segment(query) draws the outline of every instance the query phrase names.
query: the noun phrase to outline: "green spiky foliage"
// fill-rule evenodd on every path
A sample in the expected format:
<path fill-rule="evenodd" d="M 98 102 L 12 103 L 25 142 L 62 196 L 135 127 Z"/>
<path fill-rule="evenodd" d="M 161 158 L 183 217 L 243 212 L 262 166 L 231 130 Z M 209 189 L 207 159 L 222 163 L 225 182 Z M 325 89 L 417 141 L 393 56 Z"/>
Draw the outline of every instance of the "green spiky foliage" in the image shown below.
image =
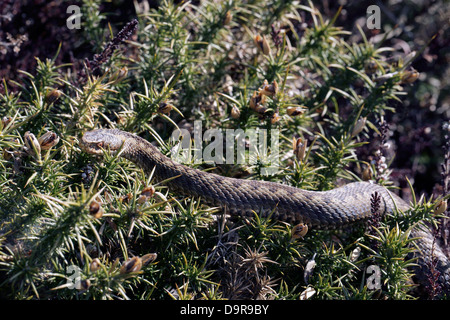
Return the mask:
<path fill-rule="evenodd" d="M 106 29 L 100 23 L 109 17 L 98 10 L 101 2 L 84 0 L 80 39 L 94 46 L 90 63 L 56 65 L 55 59 L 38 60 L 35 73 L 26 73 L 16 92 L 9 91 L 7 81 L 0 96 L 0 167 L 0 296 L 12 299 L 368 299 L 410 299 L 415 293 L 410 281 L 410 227 L 425 220 L 434 224 L 440 222 L 433 213 L 440 198 L 418 201 L 407 218 L 401 214 L 381 220 L 370 231 L 366 225 L 335 231 L 310 230 L 302 239 L 292 239 L 292 226 L 255 214 L 254 219 L 228 218 L 226 212 L 203 205 L 201 199 L 181 197 L 128 161 L 108 153 L 98 157 L 83 153 L 78 142 L 85 131 L 100 127 L 118 128 L 132 132 L 156 143 L 162 152 L 168 154 L 175 143 L 169 139 L 174 131 L 201 119 L 204 129 L 266 129 L 269 135 L 275 130 L 280 131 L 280 163 L 274 175 L 263 175 L 264 162 L 210 166 L 191 162 L 186 165 L 210 170 L 228 176 L 279 182 L 310 190 L 328 190 L 345 182 L 361 180 L 365 169 L 373 173 L 368 178 L 389 186 L 393 185 L 388 168 L 382 171 L 379 164 L 357 155 L 364 148 L 387 166 L 390 162 L 383 160 L 383 146 L 369 147 L 367 143 L 381 136 L 380 126 L 386 113 L 395 112 L 393 102 L 400 102 L 412 57 L 391 58 L 394 49 L 368 40 L 361 29 L 362 42 L 349 41 L 350 32 L 334 25 L 336 17 L 326 21 L 312 3 L 300 4 L 296 1 L 273 1 L 269 7 L 265 1 L 202 1 L 200 5 L 162 1 L 156 9 L 145 10 L 137 5 L 138 27 L 122 38 L 108 39 L 108 34 L 116 35 L 123 25 Z M 56 133 L 60 140 L 54 147 L 36 152 L 26 146 L 26 132 L 33 133 L 38 138 L 48 131 Z M 279 85 L 274 95 L 266 96 L 263 111 L 253 110 L 251 98 L 265 82 Z M 380 269 L 380 287 L 375 290 L 369 286 L 367 268 L 372 264 Z M 306 142 L 305 154 L 300 157 L 293 151 L 292 138 Z M 240 112 L 232 116 L 233 107 Z"/>

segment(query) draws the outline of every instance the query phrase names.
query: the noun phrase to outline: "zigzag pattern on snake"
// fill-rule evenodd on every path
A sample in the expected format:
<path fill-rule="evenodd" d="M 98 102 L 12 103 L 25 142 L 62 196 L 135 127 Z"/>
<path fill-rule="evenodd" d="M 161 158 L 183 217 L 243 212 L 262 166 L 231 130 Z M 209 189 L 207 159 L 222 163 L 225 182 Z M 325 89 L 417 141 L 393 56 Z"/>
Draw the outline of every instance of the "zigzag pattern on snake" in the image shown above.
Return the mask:
<path fill-rule="evenodd" d="M 383 214 L 391 213 L 397 209 L 404 211 L 410 207 L 404 200 L 389 192 L 385 187 L 366 182 L 356 182 L 328 191 L 308 191 L 273 182 L 238 179 L 226 177 L 192 168 L 177 163 L 160 153 L 157 148 L 141 137 L 116 129 L 99 129 L 85 133 L 80 143 L 83 150 L 89 153 L 100 155 L 106 150 L 113 152 L 120 151 L 121 156 L 133 162 L 149 173 L 155 168 L 155 179 L 160 180 L 177 177 L 166 183 L 170 190 L 183 195 L 201 197 L 207 204 L 226 208 L 231 214 L 251 217 L 255 211 L 265 215 L 272 214 L 272 218 L 284 221 L 292 224 L 305 223 L 311 228 L 324 229 L 331 229 L 340 227 L 369 219 L 371 215 L 371 195 L 376 191 L 382 198 L 380 210 Z M 411 236 L 419 239 L 415 241 L 417 248 L 416 256 L 418 267 L 414 269 L 419 282 L 426 282 L 432 258 L 437 259 L 437 269 L 440 273 L 439 280 L 443 287 L 445 292 L 450 292 L 450 261 L 436 242 L 433 249 L 434 237 L 429 229 L 416 227 L 411 231 Z"/>

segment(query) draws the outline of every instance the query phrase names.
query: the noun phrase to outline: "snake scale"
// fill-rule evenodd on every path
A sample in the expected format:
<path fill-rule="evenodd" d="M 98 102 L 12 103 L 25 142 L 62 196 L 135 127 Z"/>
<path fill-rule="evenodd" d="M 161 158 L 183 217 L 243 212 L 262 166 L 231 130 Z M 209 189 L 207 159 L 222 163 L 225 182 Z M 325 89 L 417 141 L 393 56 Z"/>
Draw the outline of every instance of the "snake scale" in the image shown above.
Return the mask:
<path fill-rule="evenodd" d="M 309 191 L 273 182 L 230 178 L 188 167 L 178 163 L 160 153 L 157 148 L 144 139 L 136 135 L 116 129 L 99 129 L 85 133 L 80 143 L 81 148 L 87 153 L 101 155 L 104 151 L 119 152 L 121 156 L 131 161 L 148 172 L 155 170 L 154 176 L 158 181 L 174 178 L 166 183 L 171 191 L 188 196 L 200 197 L 209 205 L 226 208 L 229 214 L 252 217 L 255 211 L 266 216 L 270 213 L 272 218 L 294 224 L 305 223 L 311 229 L 335 229 L 358 222 L 365 221 L 371 217 L 371 197 L 376 191 L 381 197 L 380 212 L 384 214 L 391 213 L 397 209 L 406 210 L 410 207 L 405 201 L 390 192 L 384 187 L 366 182 L 356 182 L 328 191 Z M 411 237 L 418 238 L 415 242 L 417 249 L 415 253 L 417 258 L 415 272 L 418 281 L 426 284 L 433 258 L 437 260 L 436 268 L 439 272 L 439 282 L 446 293 L 450 292 L 450 262 L 428 228 L 416 228 L 411 231 Z"/>

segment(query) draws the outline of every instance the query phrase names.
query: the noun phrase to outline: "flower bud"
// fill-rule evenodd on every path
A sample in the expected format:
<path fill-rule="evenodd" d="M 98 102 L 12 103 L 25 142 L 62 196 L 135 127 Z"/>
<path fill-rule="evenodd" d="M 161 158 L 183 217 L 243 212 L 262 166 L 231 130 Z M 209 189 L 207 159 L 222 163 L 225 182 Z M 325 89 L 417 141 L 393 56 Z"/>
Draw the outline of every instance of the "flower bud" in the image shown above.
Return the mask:
<path fill-rule="evenodd" d="M 361 252 L 361 246 L 360 248 L 359 246 L 355 248 L 352 252 L 350 256 L 350 260 L 351 262 L 355 262 L 359 257 Z"/>
<path fill-rule="evenodd" d="M 59 137 L 56 133 L 49 131 L 48 131 L 38 139 L 38 141 L 42 150 L 47 150 L 51 148 L 56 145 L 59 141 Z"/>
<path fill-rule="evenodd" d="M 1 120 L 2 128 L 5 128 L 6 127 L 12 122 L 13 118 L 9 116 L 4 116 Z"/>
<path fill-rule="evenodd" d="M 292 228 L 291 234 L 291 238 L 293 239 L 297 239 L 302 238 L 306 235 L 308 231 L 308 227 L 306 224 L 302 223 L 300 223 Z"/>
<path fill-rule="evenodd" d="M 112 84 L 116 84 L 123 80 L 127 76 L 128 72 L 128 68 L 127 67 L 123 67 L 118 70 L 114 72 L 111 76 L 109 80 L 111 83 Z"/>
<path fill-rule="evenodd" d="M 100 269 L 101 263 L 99 259 L 97 258 L 95 258 L 90 264 L 90 270 L 91 272 L 95 272 Z"/>
<path fill-rule="evenodd" d="M 378 64 L 373 60 L 369 60 L 365 65 L 364 67 L 366 74 L 371 74 L 375 73 L 378 68 Z"/>
<path fill-rule="evenodd" d="M 150 198 L 153 197 L 153 196 L 155 192 L 155 187 L 153 186 L 147 186 L 149 187 L 145 187 L 141 193 L 141 195 L 142 195 L 146 196 Z"/>
<path fill-rule="evenodd" d="M 260 104 L 259 104 L 255 107 L 254 111 L 260 114 L 261 115 L 263 115 L 267 110 L 268 109 L 264 106 Z"/>
<path fill-rule="evenodd" d="M 294 137 L 293 140 L 293 147 L 294 153 L 298 161 L 302 161 L 304 157 L 306 152 L 307 143 L 306 139 L 305 141 L 301 138 L 295 139 Z"/>
<path fill-rule="evenodd" d="M 280 118 L 278 113 L 277 112 L 273 113 L 273 114 L 270 119 L 272 125 L 273 124 L 277 124 L 275 123 L 279 122 Z"/>
<path fill-rule="evenodd" d="M 140 271 L 142 266 L 142 260 L 138 257 L 134 256 L 136 257 L 131 258 L 124 262 L 120 269 L 120 274 L 126 274 Z"/>
<path fill-rule="evenodd" d="M 250 99 L 249 104 L 249 106 L 251 109 L 256 111 L 257 107 L 262 105 L 265 103 L 266 97 L 266 96 L 256 91 L 255 91 Z"/>
<path fill-rule="evenodd" d="M 154 186 L 148 186 L 150 187 L 145 187 L 141 193 L 141 194 L 138 199 L 138 203 L 141 204 L 145 202 L 149 199 L 152 198 L 155 192 L 155 190 Z"/>
<path fill-rule="evenodd" d="M 228 25 L 231 21 L 233 16 L 230 11 L 227 11 L 223 22 L 224 25 Z"/>
<path fill-rule="evenodd" d="M 447 201 L 443 200 L 441 200 L 436 206 L 434 213 L 434 215 L 439 215 L 443 213 L 447 210 Z"/>
<path fill-rule="evenodd" d="M 91 283 L 89 279 L 82 279 L 84 280 L 77 281 L 75 285 L 75 286 L 78 291 L 84 291 L 88 290 L 91 285 Z"/>
<path fill-rule="evenodd" d="M 142 266 L 144 267 L 146 266 L 155 260 L 156 260 L 157 256 L 157 254 L 155 253 L 148 253 L 150 254 L 146 254 L 140 258 L 142 262 Z"/>
<path fill-rule="evenodd" d="M 54 102 L 59 99 L 62 93 L 60 90 L 54 89 L 46 94 L 45 99 L 46 103 L 49 104 L 53 103 Z"/>
<path fill-rule="evenodd" d="M 41 151 L 41 147 L 37 139 L 34 134 L 27 131 L 24 136 L 24 140 L 25 150 L 29 155 L 33 156 L 37 156 L 39 155 Z"/>
<path fill-rule="evenodd" d="M 267 81 L 268 80 L 265 80 L 263 86 L 260 90 L 260 93 L 264 95 L 271 97 L 277 94 L 278 90 L 278 85 L 276 81 L 275 80 L 269 85 Z"/>
<path fill-rule="evenodd" d="M 372 168 L 370 166 L 366 166 L 362 173 L 362 180 L 364 181 L 368 181 L 372 179 L 373 175 Z"/>
<path fill-rule="evenodd" d="M 287 114 L 292 117 L 294 117 L 298 115 L 303 114 L 305 110 L 301 107 L 287 107 Z"/>
<path fill-rule="evenodd" d="M 240 112 L 239 108 L 235 105 L 233 105 L 231 111 L 231 117 L 234 119 L 238 119 L 240 116 Z"/>
<path fill-rule="evenodd" d="M 362 117 L 358 119 L 352 131 L 351 135 L 352 137 L 357 135 L 363 130 L 366 123 L 367 117 Z"/>
<path fill-rule="evenodd" d="M 414 69 L 410 69 L 412 70 L 406 70 L 402 73 L 401 78 L 401 83 L 406 84 L 410 84 L 416 81 L 418 78 L 420 74 Z"/>
<path fill-rule="evenodd" d="M 104 212 L 103 208 L 101 207 L 100 203 L 94 200 L 95 201 L 92 201 L 89 207 L 89 212 L 93 217 L 97 219 L 102 217 Z"/>
<path fill-rule="evenodd" d="M 120 197 L 119 200 L 121 202 L 126 203 L 130 203 L 130 202 L 133 198 L 133 197 L 132 193 L 127 193 L 129 194 Z"/>
<path fill-rule="evenodd" d="M 161 113 L 166 114 L 170 114 L 170 112 L 173 108 L 173 105 L 169 104 L 165 102 L 163 102 L 159 105 L 158 112 Z"/>
<path fill-rule="evenodd" d="M 271 50 L 266 39 L 264 35 L 261 37 L 260 35 L 256 35 L 254 39 L 255 44 L 260 52 L 261 52 L 265 55 L 269 55 L 271 52 Z"/>

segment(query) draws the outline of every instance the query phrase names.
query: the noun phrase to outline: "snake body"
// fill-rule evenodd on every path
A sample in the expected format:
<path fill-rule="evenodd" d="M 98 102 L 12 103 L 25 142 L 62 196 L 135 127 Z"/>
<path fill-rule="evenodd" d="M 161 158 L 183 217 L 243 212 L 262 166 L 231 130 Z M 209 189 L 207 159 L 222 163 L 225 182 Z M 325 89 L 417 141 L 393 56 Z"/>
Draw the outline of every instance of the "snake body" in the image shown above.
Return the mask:
<path fill-rule="evenodd" d="M 119 152 L 121 156 L 131 161 L 148 172 L 155 170 L 154 175 L 157 180 L 171 179 L 167 183 L 171 191 L 184 195 L 202 198 L 207 204 L 224 208 L 231 214 L 252 217 L 256 211 L 263 216 L 271 215 L 271 218 L 294 224 L 305 223 L 309 228 L 326 229 L 334 229 L 366 220 L 372 216 L 371 207 L 371 197 L 376 191 L 381 197 L 379 212 L 383 214 L 393 213 L 396 209 L 406 210 L 410 207 L 406 202 L 383 187 L 378 185 L 366 182 L 356 182 L 328 191 L 309 191 L 273 182 L 237 179 L 206 172 L 182 165 L 163 155 L 157 148 L 141 137 L 116 129 L 99 129 L 85 133 L 80 143 L 83 150 L 89 153 L 100 155 L 106 150 L 113 152 Z M 414 228 L 410 236 L 420 238 L 416 241 L 417 251 L 417 262 L 416 275 L 420 281 L 427 281 L 433 259 L 437 259 L 436 268 L 439 272 L 439 282 L 448 291 L 450 275 L 450 261 L 435 241 L 430 229 Z"/>

